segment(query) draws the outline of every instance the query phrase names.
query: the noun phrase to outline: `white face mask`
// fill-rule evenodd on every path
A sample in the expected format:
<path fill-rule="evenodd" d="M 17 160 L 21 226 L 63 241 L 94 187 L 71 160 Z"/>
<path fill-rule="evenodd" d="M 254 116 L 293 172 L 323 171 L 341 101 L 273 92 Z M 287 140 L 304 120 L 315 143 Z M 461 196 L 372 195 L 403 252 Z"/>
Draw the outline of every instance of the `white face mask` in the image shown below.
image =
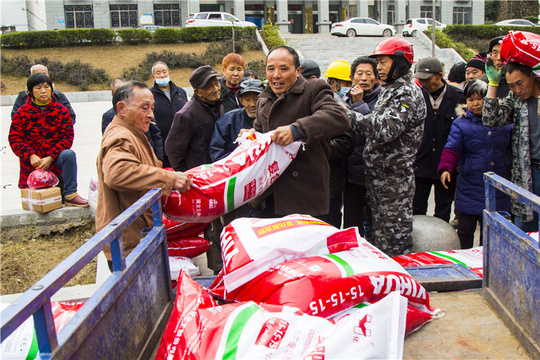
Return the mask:
<path fill-rule="evenodd" d="M 169 84 L 170 80 L 170 77 L 165 77 L 167 78 L 156 79 L 155 81 L 157 85 L 161 87 L 165 87 Z"/>
<path fill-rule="evenodd" d="M 348 93 L 351 88 L 352 87 L 344 87 L 342 86 L 340 90 L 339 89 L 338 94 L 342 97 L 343 97 Z"/>

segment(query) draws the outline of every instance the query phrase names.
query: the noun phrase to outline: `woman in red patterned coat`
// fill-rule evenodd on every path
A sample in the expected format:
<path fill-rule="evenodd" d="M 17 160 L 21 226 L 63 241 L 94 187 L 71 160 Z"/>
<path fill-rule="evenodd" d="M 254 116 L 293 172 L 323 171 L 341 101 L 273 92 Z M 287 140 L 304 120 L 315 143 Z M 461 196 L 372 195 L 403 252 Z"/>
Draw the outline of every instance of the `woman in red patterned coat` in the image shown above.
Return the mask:
<path fill-rule="evenodd" d="M 31 172 L 37 169 L 49 170 L 62 177 L 64 184 L 63 194 L 66 206 L 87 207 L 89 202 L 77 194 L 77 166 L 75 153 L 71 148 L 73 141 L 74 133 L 72 121 L 68 110 L 52 98 L 53 85 L 49 77 L 44 74 L 37 73 L 28 77 L 27 88 L 29 95 L 27 103 L 20 107 L 13 118 L 8 138 L 12 150 L 20 158 L 20 169 L 19 188 L 28 188 L 27 179 Z"/>

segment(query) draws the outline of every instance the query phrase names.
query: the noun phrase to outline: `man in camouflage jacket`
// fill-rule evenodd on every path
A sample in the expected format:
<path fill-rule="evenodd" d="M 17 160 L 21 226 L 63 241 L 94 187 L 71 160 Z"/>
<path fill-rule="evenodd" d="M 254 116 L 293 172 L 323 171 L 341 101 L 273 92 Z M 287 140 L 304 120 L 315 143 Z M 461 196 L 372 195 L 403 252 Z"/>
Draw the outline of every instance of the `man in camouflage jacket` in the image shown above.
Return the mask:
<path fill-rule="evenodd" d="M 372 233 L 368 240 L 390 256 L 400 255 L 412 246 L 412 224 L 413 218 L 412 205 L 415 187 L 413 166 L 417 150 L 422 140 L 424 122 L 426 115 L 426 105 L 420 89 L 412 81 L 412 76 L 410 72 L 413 56 L 411 44 L 403 39 L 387 39 L 380 43 L 371 56 L 376 58 L 380 79 L 386 83 L 372 112 L 364 115 L 349 110 L 353 130 L 365 135 L 367 139 L 363 154 L 366 167 L 366 182 L 368 203 L 372 209 Z"/>

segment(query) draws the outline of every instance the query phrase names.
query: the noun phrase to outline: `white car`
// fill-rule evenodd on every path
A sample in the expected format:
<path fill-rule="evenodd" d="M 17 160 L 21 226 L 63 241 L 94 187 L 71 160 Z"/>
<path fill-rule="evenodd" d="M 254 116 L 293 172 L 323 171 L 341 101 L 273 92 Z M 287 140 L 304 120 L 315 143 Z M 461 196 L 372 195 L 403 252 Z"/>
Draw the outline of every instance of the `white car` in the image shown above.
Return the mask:
<path fill-rule="evenodd" d="M 402 34 L 404 37 L 409 36 L 416 36 L 417 32 L 422 32 L 428 29 L 429 26 L 432 26 L 433 22 L 433 18 L 414 18 L 412 19 L 408 19 L 402 31 Z M 447 25 L 443 24 L 436 20 L 436 25 L 440 30 L 444 29 Z"/>
<path fill-rule="evenodd" d="M 394 26 L 380 23 L 373 19 L 365 17 L 356 17 L 340 22 L 331 24 L 331 34 L 337 36 L 345 36 L 349 37 L 362 36 L 382 36 L 387 37 L 395 35 L 396 31 Z"/>
<path fill-rule="evenodd" d="M 248 21 L 243 21 L 231 14 L 223 12 L 202 12 L 198 13 L 192 13 L 186 22 L 186 26 L 196 27 L 211 26 L 233 26 L 243 27 L 256 26 L 256 24 Z"/>
<path fill-rule="evenodd" d="M 493 25 L 506 26 L 538 26 L 538 24 L 536 24 L 528 20 L 522 19 L 511 19 L 507 20 L 504 20 L 496 23 Z"/>

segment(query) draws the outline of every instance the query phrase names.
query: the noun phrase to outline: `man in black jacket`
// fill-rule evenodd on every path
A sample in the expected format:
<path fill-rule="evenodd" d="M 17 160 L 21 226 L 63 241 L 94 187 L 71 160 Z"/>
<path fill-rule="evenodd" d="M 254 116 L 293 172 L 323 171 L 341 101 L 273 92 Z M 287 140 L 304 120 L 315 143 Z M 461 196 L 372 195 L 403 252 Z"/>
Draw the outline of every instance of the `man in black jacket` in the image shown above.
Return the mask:
<path fill-rule="evenodd" d="M 175 171 L 185 171 L 200 165 L 211 163 L 210 152 L 210 143 L 216 120 L 222 116 L 224 112 L 220 100 L 220 94 L 221 86 L 219 80 L 219 75 L 209 64 L 198 68 L 192 72 L 189 80 L 194 90 L 194 94 L 190 100 L 175 116 L 170 131 L 170 135 L 165 142 L 165 149 L 171 164 Z M 211 246 L 207 253 L 208 267 L 216 273 L 222 269 L 221 251 L 219 237 L 222 227 L 219 217 L 211 223 L 205 230 L 205 239 L 211 242 Z"/>
<path fill-rule="evenodd" d="M 168 67 L 163 61 L 158 61 L 152 65 L 152 76 L 155 82 L 153 87 L 149 89 L 154 95 L 155 106 L 154 111 L 155 121 L 160 131 L 164 144 L 167 138 L 175 115 L 188 101 L 185 90 L 175 85 L 170 79 L 170 72 Z M 163 160 L 165 168 L 171 166 L 166 154 Z"/>
<path fill-rule="evenodd" d="M 421 145 L 417 153 L 414 167 L 416 188 L 413 203 L 413 215 L 423 215 L 427 214 L 428 200 L 432 186 L 435 188 L 435 211 L 434 216 L 448 222 L 450 217 L 452 203 L 455 191 L 456 177 L 452 176 L 453 181 L 448 186 L 448 190 L 443 187 L 437 175 L 437 170 L 443 149 L 447 141 L 451 126 L 456 116 L 455 109 L 458 104 L 464 104 L 466 101 L 462 90 L 447 84 L 443 77 L 442 63 L 435 56 L 420 60 L 416 66 L 414 77 L 419 79 L 427 109 L 427 115 L 424 125 L 424 133 Z"/>

